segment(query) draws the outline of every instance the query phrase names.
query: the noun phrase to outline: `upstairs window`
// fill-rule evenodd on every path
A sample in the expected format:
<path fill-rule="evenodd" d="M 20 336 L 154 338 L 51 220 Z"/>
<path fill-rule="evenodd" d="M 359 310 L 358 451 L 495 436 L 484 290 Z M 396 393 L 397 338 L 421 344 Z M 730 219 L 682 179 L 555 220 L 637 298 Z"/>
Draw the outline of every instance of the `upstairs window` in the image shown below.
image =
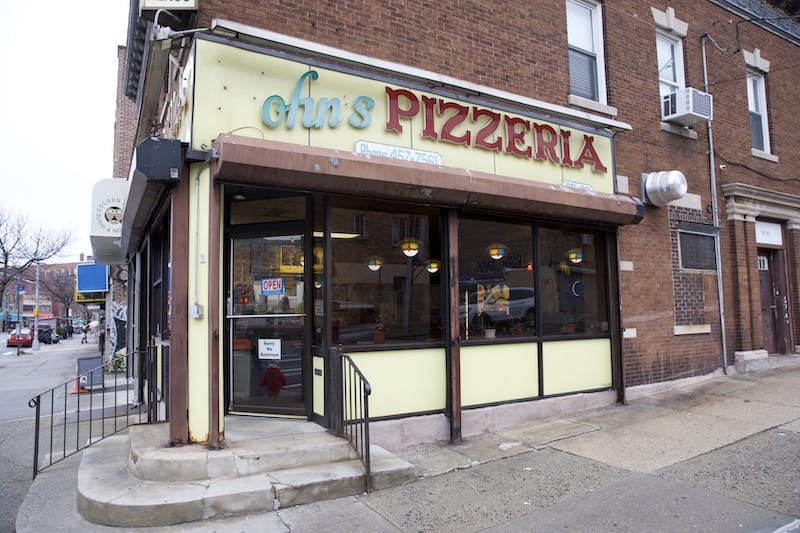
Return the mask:
<path fill-rule="evenodd" d="M 753 69 L 749 69 L 747 75 L 747 89 L 749 118 L 752 149 L 766 153 L 770 152 L 767 110 L 765 91 L 765 78 L 762 73 Z"/>
<path fill-rule="evenodd" d="M 662 106 L 674 106 L 674 100 L 666 98 L 685 87 L 683 43 L 688 31 L 688 23 L 678 18 L 673 8 L 668 6 L 664 12 L 651 6 L 651 12 L 656 30 L 657 71 L 659 83 L 659 100 Z"/>
<path fill-rule="evenodd" d="M 597 3 L 583 0 L 568 0 L 566 5 L 569 54 L 570 94 L 605 104 L 606 99 L 602 30 L 601 6 Z"/>
<path fill-rule="evenodd" d="M 683 52 L 682 40 L 674 37 L 661 34 L 657 34 L 656 38 L 658 71 L 660 94 L 662 100 L 666 96 L 675 92 L 685 86 L 684 75 Z"/>
<path fill-rule="evenodd" d="M 754 156 L 777 162 L 777 157 L 771 153 L 770 141 L 768 125 L 768 113 L 766 93 L 766 77 L 770 69 L 770 61 L 763 58 L 760 49 L 756 48 L 752 51 L 746 50 L 742 51 L 747 74 L 746 79 L 750 131 L 751 135 L 751 152 Z"/>

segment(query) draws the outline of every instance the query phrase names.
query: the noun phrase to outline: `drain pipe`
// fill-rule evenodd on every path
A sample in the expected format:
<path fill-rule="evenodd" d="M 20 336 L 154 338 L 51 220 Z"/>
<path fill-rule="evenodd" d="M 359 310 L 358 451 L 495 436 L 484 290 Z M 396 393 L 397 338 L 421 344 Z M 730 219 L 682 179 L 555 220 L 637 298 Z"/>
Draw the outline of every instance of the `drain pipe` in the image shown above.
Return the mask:
<path fill-rule="evenodd" d="M 708 143 L 708 154 L 711 196 L 712 216 L 715 233 L 714 237 L 716 269 L 722 348 L 722 367 L 724 374 L 728 375 L 727 366 L 727 346 L 725 322 L 725 309 L 723 295 L 723 285 L 720 238 L 720 228 L 717 204 L 717 190 L 712 125 L 710 120 L 706 122 Z M 704 92 L 709 93 L 709 88 L 705 44 L 707 38 L 715 47 L 723 53 L 727 50 L 718 45 L 707 31 L 701 37 L 701 48 L 703 71 Z"/>

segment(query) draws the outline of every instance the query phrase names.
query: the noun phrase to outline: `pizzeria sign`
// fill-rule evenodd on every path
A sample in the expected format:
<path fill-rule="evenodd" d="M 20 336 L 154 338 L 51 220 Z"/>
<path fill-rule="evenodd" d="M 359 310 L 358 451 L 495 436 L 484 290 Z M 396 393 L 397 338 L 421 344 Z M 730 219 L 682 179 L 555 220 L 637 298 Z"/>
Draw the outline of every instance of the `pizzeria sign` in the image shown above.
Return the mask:
<path fill-rule="evenodd" d="M 334 129 L 347 125 L 356 129 L 366 129 L 379 119 L 385 132 L 403 134 L 413 121 L 421 122 L 421 128 L 415 127 L 415 134 L 421 139 L 438 143 L 447 143 L 539 162 L 547 162 L 564 167 L 580 169 L 587 168 L 596 173 L 607 173 L 609 162 L 602 159 L 595 145 L 595 136 L 576 130 L 488 108 L 415 92 L 409 89 L 384 86 L 384 93 L 386 116 L 373 117 L 374 110 L 378 108 L 375 97 L 367 95 L 355 96 L 346 106 L 339 97 L 313 98 L 309 85 L 322 78 L 317 70 L 308 70 L 298 78 L 290 95 L 273 94 L 267 97 L 261 107 L 261 119 L 263 124 L 271 129 L 279 128 Z M 417 158 L 419 162 L 442 164 L 435 152 L 417 151 L 413 153 L 396 154 L 395 159 Z M 370 150 L 368 143 L 362 141 L 355 150 L 360 153 Z"/>

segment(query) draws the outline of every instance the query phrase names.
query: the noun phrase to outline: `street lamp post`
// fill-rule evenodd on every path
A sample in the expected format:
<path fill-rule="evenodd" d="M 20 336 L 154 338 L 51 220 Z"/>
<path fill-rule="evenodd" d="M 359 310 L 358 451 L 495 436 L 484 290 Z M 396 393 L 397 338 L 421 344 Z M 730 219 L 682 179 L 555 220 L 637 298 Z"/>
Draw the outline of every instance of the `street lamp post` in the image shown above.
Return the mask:
<path fill-rule="evenodd" d="M 24 287 L 21 283 L 19 279 L 16 285 L 17 301 L 17 321 L 16 330 L 17 340 L 16 344 L 17 352 L 17 357 L 21 356 L 20 355 L 20 338 L 22 326 L 21 298 L 21 294 L 24 292 Z"/>
<path fill-rule="evenodd" d="M 36 266 L 36 273 L 35 296 L 34 321 L 34 328 L 32 350 L 37 352 L 39 349 L 38 329 L 39 307 L 39 264 L 37 261 Z"/>

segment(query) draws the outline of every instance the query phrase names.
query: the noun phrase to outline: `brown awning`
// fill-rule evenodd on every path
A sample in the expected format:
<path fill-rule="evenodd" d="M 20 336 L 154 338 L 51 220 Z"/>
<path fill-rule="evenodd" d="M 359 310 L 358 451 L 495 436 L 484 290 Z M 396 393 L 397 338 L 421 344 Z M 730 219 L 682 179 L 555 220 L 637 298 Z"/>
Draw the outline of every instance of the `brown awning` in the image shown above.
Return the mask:
<path fill-rule="evenodd" d="M 637 198 L 625 195 L 594 192 L 461 169 L 366 156 L 355 153 L 231 135 L 221 135 L 214 145 L 219 154 L 213 169 L 215 179 L 222 183 L 273 187 L 420 203 L 428 205 L 482 209 L 514 214 L 542 216 L 564 220 L 613 225 L 636 224 L 644 217 L 644 206 Z"/>

